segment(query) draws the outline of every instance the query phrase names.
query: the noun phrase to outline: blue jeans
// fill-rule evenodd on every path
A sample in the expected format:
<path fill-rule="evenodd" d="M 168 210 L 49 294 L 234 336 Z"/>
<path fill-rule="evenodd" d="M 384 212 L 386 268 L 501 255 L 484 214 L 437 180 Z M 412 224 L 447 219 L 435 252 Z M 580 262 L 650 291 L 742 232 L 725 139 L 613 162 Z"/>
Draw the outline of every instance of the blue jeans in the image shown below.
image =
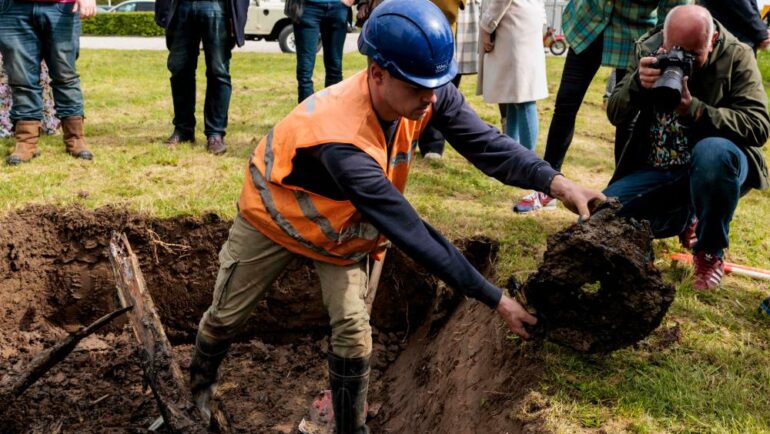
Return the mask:
<path fill-rule="evenodd" d="M 319 35 L 322 42 L 325 73 L 325 87 L 338 83 L 342 80 L 342 57 L 344 44 L 347 33 L 347 21 L 350 8 L 339 1 L 329 2 L 321 2 L 305 1 L 304 10 L 299 22 L 293 25 L 297 55 L 296 77 L 298 84 L 298 101 L 301 102 L 314 93 L 312 76 L 315 64 Z"/>
<path fill-rule="evenodd" d="M 229 67 L 234 40 L 228 33 L 226 14 L 223 1 L 193 0 L 179 0 L 174 14 L 166 32 L 166 40 L 169 53 L 167 66 L 171 74 L 171 86 L 174 109 L 174 125 L 177 130 L 186 135 L 193 136 L 195 127 L 196 72 L 199 53 L 199 47 L 202 41 L 205 59 L 207 83 L 204 107 L 204 132 L 207 137 L 215 135 L 224 136 L 228 121 L 228 113 L 232 89 Z"/>
<path fill-rule="evenodd" d="M 697 235 L 698 241 L 694 250 L 720 254 L 729 244 L 729 226 L 740 197 L 747 190 L 742 188 L 749 171 L 747 157 L 734 143 L 724 138 L 710 137 L 699 141 L 694 147 L 690 165 L 671 169 L 641 169 L 609 185 L 603 192 L 609 197 L 617 197 L 623 205 L 621 215 L 650 221 L 655 237 L 662 238 L 677 235 L 685 229 L 693 216 L 698 218 Z"/>
<path fill-rule="evenodd" d="M 506 108 L 506 135 L 518 142 L 528 149 L 534 151 L 537 145 L 538 133 L 538 119 L 536 105 L 535 101 L 530 102 L 505 104 Z"/>
<path fill-rule="evenodd" d="M 73 12 L 74 3 L 49 3 L 27 2 L 15 0 L 0 0 L 0 50 L 2 54 L 13 101 L 10 116 L 13 121 L 22 120 L 43 120 L 43 96 L 40 84 L 40 62 L 44 59 L 49 69 L 56 113 L 59 118 L 84 115 L 83 100 L 79 76 L 76 70 L 76 61 L 79 50 L 80 23 L 79 14 Z"/>

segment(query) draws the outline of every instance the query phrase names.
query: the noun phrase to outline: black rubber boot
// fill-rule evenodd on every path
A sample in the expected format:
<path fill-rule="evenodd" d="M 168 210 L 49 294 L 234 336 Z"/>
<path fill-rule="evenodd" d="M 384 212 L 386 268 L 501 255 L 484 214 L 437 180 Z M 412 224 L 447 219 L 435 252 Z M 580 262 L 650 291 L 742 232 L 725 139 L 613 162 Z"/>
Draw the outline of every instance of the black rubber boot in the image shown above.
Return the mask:
<path fill-rule="evenodd" d="M 358 358 L 341 358 L 329 352 L 328 356 L 330 383 L 337 434 L 369 434 L 366 424 L 366 400 L 368 388 L 370 368 L 370 356 Z"/>
<path fill-rule="evenodd" d="M 205 417 L 207 421 L 210 420 L 211 413 L 210 402 L 218 383 L 218 368 L 226 355 L 230 345 L 229 343 L 212 343 L 207 341 L 199 335 L 196 338 L 195 350 L 190 365 L 190 384 L 194 403 Z"/>

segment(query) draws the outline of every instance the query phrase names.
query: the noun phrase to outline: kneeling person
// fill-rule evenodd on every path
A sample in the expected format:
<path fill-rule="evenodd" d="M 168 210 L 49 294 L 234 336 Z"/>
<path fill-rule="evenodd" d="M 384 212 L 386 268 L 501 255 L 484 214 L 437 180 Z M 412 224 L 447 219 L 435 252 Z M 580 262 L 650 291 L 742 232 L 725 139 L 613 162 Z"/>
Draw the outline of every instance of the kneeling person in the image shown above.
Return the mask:
<path fill-rule="evenodd" d="M 634 130 L 622 153 L 615 173 L 604 193 L 619 198 L 624 207 L 621 213 L 650 221 L 656 237 L 669 237 L 679 234 L 685 247 L 694 247 L 695 289 L 713 289 L 719 285 L 724 271 L 723 252 L 728 246 L 729 225 L 740 197 L 752 188 L 767 188 L 770 180 L 761 148 L 767 140 L 770 129 L 766 95 L 759 69 L 751 49 L 737 40 L 701 6 L 677 6 L 667 16 L 664 28 L 652 31 L 637 41 L 637 56 L 623 80 L 617 85 L 608 102 L 607 113 L 613 125 L 623 125 L 636 117 Z M 661 108 L 662 95 L 656 86 L 668 61 L 658 64 L 661 57 L 675 58 L 673 63 L 683 63 L 685 76 L 673 82 L 681 83 L 681 98 L 675 97 L 671 109 Z"/>

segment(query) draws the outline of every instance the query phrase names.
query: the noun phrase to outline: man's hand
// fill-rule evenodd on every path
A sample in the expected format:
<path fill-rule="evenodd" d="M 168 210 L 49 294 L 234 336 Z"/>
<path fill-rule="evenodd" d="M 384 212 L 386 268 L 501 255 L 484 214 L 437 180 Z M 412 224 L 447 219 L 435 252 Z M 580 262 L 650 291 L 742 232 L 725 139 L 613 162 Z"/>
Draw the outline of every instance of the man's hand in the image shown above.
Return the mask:
<path fill-rule="evenodd" d="M 685 76 L 683 80 L 681 99 L 679 104 L 675 110 L 679 115 L 683 115 L 687 114 L 689 110 L 692 103 L 692 97 L 689 91 L 688 85 L 688 81 L 689 77 Z"/>
<path fill-rule="evenodd" d="M 339 0 L 348 7 L 352 7 L 354 3 L 354 0 Z"/>
<path fill-rule="evenodd" d="M 642 87 L 646 89 L 651 89 L 656 81 L 661 75 L 661 70 L 653 65 L 657 65 L 657 58 L 651 56 L 647 57 L 641 57 L 638 70 L 639 72 L 639 80 Z"/>
<path fill-rule="evenodd" d="M 358 5 L 357 12 L 357 20 L 362 21 L 360 20 L 364 20 L 368 17 L 369 9 L 369 3 L 361 3 Z"/>
<path fill-rule="evenodd" d="M 552 196 L 558 199 L 571 211 L 579 215 L 583 220 L 587 220 L 590 216 L 590 210 L 594 208 L 600 203 L 606 200 L 606 196 L 600 192 L 581 187 L 561 175 L 557 175 L 553 179 L 550 186 L 550 192 Z"/>
<path fill-rule="evenodd" d="M 480 29 L 480 38 L 481 38 L 480 42 L 483 48 L 484 52 L 491 52 L 494 48 L 494 43 L 492 39 L 491 33 L 490 33 L 483 29 Z"/>
<path fill-rule="evenodd" d="M 73 13 L 80 11 L 80 18 L 82 19 L 89 18 L 95 16 L 96 12 L 96 5 L 95 0 L 76 0 L 75 4 L 73 8 Z"/>
<path fill-rule="evenodd" d="M 503 295 L 496 309 L 496 310 L 505 321 L 510 329 L 519 336 L 524 339 L 528 339 L 529 335 L 524 327 L 524 323 L 535 325 L 538 319 L 529 313 L 515 300 L 505 295 Z"/>
<path fill-rule="evenodd" d="M 757 49 L 767 49 L 770 45 L 770 29 L 768 29 L 767 34 L 767 38 L 757 44 Z"/>

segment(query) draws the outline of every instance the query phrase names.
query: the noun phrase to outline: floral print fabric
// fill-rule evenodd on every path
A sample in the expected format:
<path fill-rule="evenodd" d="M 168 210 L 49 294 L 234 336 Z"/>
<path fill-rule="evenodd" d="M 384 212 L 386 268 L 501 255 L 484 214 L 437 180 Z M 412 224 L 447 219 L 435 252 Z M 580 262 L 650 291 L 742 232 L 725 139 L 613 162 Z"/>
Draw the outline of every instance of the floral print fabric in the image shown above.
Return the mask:
<path fill-rule="evenodd" d="M 55 134 L 60 122 L 55 115 L 54 101 L 52 95 L 51 81 L 47 66 L 42 61 L 41 68 L 40 84 L 43 90 L 43 101 L 44 99 L 42 128 L 43 134 Z M 10 118 L 10 110 L 12 106 L 12 96 L 7 77 L 4 71 L 3 64 L 2 55 L 0 55 L 0 138 L 12 136 L 13 132 L 13 125 Z"/>
<path fill-rule="evenodd" d="M 679 122 L 679 116 L 675 113 L 665 113 L 657 112 L 655 121 L 651 124 L 650 135 L 651 151 L 647 161 L 652 167 L 664 169 L 681 166 L 689 164 L 691 157 L 691 150 L 688 141 L 688 127 Z"/>

